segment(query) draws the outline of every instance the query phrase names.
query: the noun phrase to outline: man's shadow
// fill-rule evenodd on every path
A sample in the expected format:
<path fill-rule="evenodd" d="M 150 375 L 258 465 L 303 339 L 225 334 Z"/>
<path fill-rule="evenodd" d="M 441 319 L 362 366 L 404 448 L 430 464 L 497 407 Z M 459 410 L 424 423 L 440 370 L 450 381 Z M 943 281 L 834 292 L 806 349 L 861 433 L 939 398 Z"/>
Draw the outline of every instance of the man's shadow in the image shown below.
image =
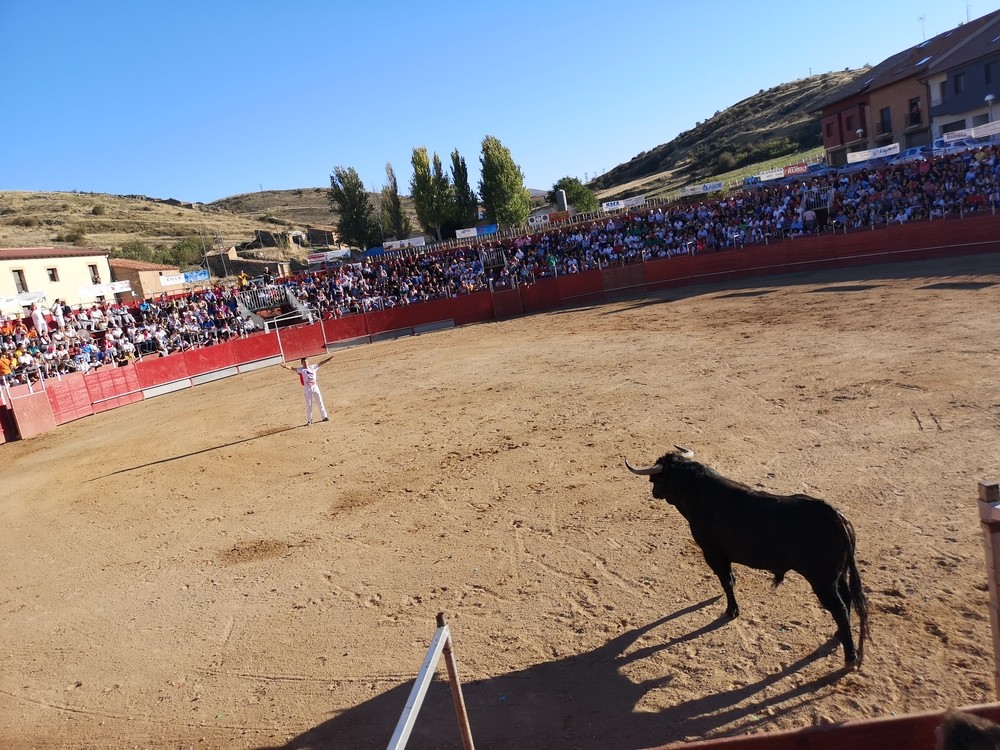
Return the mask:
<path fill-rule="evenodd" d="M 835 638 L 780 671 L 747 686 L 688 700 L 656 713 L 634 711 L 647 692 L 672 681 L 672 675 L 637 683 L 620 673 L 625 665 L 706 635 L 730 622 L 725 616 L 677 637 L 625 654 L 636 641 L 657 627 L 690 614 L 718 600 L 718 596 L 683 609 L 621 635 L 595 650 L 491 678 L 462 683 L 464 698 L 477 750 L 568 748 L 575 750 L 652 747 L 707 733 L 745 716 L 771 708 L 772 717 L 791 710 L 786 701 L 809 701 L 818 687 L 831 684 L 848 672 L 844 667 L 820 678 L 777 693 L 752 698 L 839 646 Z M 413 684 L 411 680 L 348 710 L 300 734 L 283 745 L 265 750 L 315 750 L 339 748 L 385 748 L 405 705 Z M 450 691 L 440 663 L 435 681 L 430 686 L 407 744 L 408 750 L 461 750 L 462 744 Z M 461 645 L 455 645 L 461 676 Z"/>

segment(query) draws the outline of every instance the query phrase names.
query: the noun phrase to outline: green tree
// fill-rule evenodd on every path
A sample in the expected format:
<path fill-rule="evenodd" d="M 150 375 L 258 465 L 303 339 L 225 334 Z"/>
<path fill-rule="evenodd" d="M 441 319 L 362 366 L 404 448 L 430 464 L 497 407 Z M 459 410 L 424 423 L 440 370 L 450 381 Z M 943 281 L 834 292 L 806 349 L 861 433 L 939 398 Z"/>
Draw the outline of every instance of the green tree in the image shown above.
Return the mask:
<path fill-rule="evenodd" d="M 457 225 L 461 228 L 474 227 L 478 219 L 478 200 L 476 194 L 469 185 L 467 164 L 456 148 L 451 155 L 451 175 L 454 192 L 454 210 L 453 217 Z"/>
<path fill-rule="evenodd" d="M 328 192 L 328 199 L 333 210 L 338 214 L 337 229 L 341 242 L 361 250 L 380 244 L 382 240 L 380 224 L 367 192 L 356 170 L 352 167 L 335 166 L 330 178 L 331 186 Z"/>
<path fill-rule="evenodd" d="M 481 163 L 481 178 L 479 189 L 488 221 L 510 226 L 522 224 L 530 213 L 530 195 L 524 184 L 524 176 L 520 168 L 513 160 L 509 151 L 496 137 L 487 135 L 482 142 Z"/>
<path fill-rule="evenodd" d="M 196 236 L 190 236 L 181 240 L 173 245 L 167 250 L 164 262 L 182 269 L 198 265 L 201 260 L 204 256 L 204 249 L 203 244 L 200 238 Z"/>
<path fill-rule="evenodd" d="M 380 208 L 382 224 L 385 236 L 397 239 L 407 239 L 412 233 L 412 224 L 409 216 L 404 210 L 398 190 L 398 183 L 391 164 L 387 162 L 385 166 L 387 181 L 383 187 L 380 196 Z"/>
<path fill-rule="evenodd" d="M 114 257 L 148 262 L 152 262 L 154 258 L 152 249 L 140 240 L 128 240 L 122 244 L 120 248 L 113 249 L 111 253 Z"/>
<path fill-rule="evenodd" d="M 564 190 L 568 204 L 574 206 L 577 213 L 585 213 L 597 210 L 598 202 L 595 194 L 577 178 L 567 176 L 557 181 L 553 186 L 547 197 L 550 202 L 555 203 L 557 190 Z"/>
<path fill-rule="evenodd" d="M 441 227 L 453 215 L 454 192 L 448 176 L 444 171 L 440 158 L 435 151 L 431 164 L 426 147 L 417 147 L 413 149 L 411 161 L 414 173 L 411 182 L 411 194 L 417 218 L 425 232 L 433 233 L 437 239 L 441 240 Z"/>

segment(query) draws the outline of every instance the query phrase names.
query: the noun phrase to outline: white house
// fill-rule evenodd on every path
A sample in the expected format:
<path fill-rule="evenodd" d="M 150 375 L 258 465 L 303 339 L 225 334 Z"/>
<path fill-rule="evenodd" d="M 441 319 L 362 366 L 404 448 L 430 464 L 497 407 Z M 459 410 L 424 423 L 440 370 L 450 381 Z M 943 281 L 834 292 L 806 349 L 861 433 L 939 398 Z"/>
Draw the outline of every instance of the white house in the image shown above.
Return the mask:
<path fill-rule="evenodd" d="M 32 302 L 40 299 L 49 304 L 58 298 L 71 306 L 90 304 L 103 299 L 113 299 L 115 291 L 111 288 L 112 278 L 107 252 L 93 249 L 36 247 L 32 248 L 0 248 L 0 313 L 16 313 L 28 310 Z"/>

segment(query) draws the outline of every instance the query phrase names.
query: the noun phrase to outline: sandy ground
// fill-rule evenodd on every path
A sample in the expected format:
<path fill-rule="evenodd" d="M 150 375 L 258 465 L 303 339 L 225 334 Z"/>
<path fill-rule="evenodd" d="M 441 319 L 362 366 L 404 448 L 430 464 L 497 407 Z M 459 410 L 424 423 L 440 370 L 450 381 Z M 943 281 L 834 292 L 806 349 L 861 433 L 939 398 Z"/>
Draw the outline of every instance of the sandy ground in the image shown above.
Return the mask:
<path fill-rule="evenodd" d="M 0 447 L 4 492 L 0 499 L 0 735 L 6 748 L 385 748 L 443 610 L 451 626 L 477 748 L 627 748 L 994 701 L 984 556 L 977 515 L 977 481 L 1000 478 L 997 332 L 1000 328 L 1000 256 L 764 279 L 733 286 L 682 290 L 339 351 L 319 375 L 333 421 L 305 428 L 303 397 L 294 373 L 271 368 L 77 421 L 39 438 Z M 742 617 L 726 622 L 719 588 L 675 509 L 651 498 L 648 481 L 624 471 L 623 458 L 649 464 L 677 442 L 717 469 L 754 487 L 822 496 L 844 511 L 858 529 L 858 561 L 872 610 L 872 638 L 861 672 L 844 672 L 832 620 L 794 573 L 773 593 L 767 573 L 737 568 Z M 409 748 L 461 747 L 446 682 L 432 686 Z"/>

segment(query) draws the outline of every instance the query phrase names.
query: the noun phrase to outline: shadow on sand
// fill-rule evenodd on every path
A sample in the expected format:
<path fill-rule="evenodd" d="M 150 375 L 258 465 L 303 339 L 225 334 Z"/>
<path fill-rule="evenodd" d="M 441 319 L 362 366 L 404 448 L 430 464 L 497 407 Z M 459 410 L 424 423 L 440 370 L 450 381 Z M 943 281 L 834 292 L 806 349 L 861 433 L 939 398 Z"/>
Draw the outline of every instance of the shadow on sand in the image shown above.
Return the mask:
<path fill-rule="evenodd" d="M 296 426 L 263 430 L 257 434 L 246 438 L 208 447 L 203 449 L 161 459 L 134 466 L 126 467 L 110 473 L 87 480 L 89 482 L 148 467 L 166 463 L 253 441 L 266 437 L 296 429 Z"/>
<path fill-rule="evenodd" d="M 848 672 L 841 668 L 819 679 L 775 691 L 773 687 L 819 657 L 833 652 L 839 644 L 832 640 L 782 670 L 741 688 L 687 700 L 657 713 L 634 711 L 647 691 L 670 683 L 672 675 L 636 684 L 620 672 L 625 665 L 698 638 L 727 624 L 725 616 L 663 643 L 625 653 L 641 636 L 672 620 L 678 620 L 718 600 L 716 596 L 618 636 L 600 648 L 556 661 L 541 663 L 516 672 L 462 684 L 476 750 L 551 748 L 598 750 L 651 747 L 710 732 L 745 716 L 769 709 L 772 716 L 778 716 L 807 701 L 818 688 L 835 682 Z M 343 712 L 281 745 L 266 750 L 290 750 L 386 747 L 414 683 L 410 681 Z M 460 749 L 462 745 L 448 683 L 439 677 L 429 689 L 407 746 L 408 750 Z M 461 644 L 456 647 L 461 675 Z"/>

